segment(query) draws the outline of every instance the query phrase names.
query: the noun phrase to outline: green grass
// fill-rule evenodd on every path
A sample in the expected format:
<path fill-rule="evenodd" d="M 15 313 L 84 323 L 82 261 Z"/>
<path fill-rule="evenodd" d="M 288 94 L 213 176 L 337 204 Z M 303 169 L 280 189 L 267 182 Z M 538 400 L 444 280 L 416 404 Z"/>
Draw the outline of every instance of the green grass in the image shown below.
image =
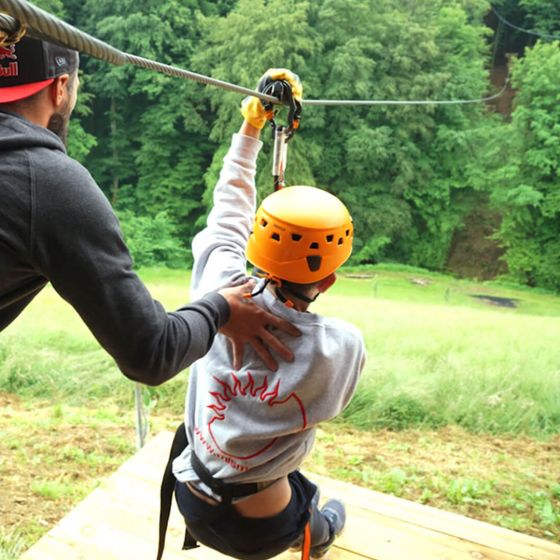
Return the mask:
<path fill-rule="evenodd" d="M 433 427 L 448 424 L 458 424 L 471 430 L 495 432 L 552 433 L 560 428 L 560 347 L 557 343 L 560 336 L 560 320 L 555 317 L 534 316 L 488 309 L 476 309 L 458 306 L 412 303 L 405 304 L 389 300 L 359 298 L 359 315 L 344 295 L 323 304 L 326 312 L 335 313 L 337 308 L 347 307 L 340 314 L 356 323 L 365 335 L 369 358 L 359 390 L 344 417 L 356 425 L 368 429 L 372 427 L 390 427 L 400 429 L 424 423 Z"/>
<path fill-rule="evenodd" d="M 4 527 L 0 527 L 0 560 L 13 560 L 19 558 L 21 555 L 29 546 L 25 538 L 21 535 L 20 531 Z"/>
<path fill-rule="evenodd" d="M 369 357 L 355 397 L 340 419 L 321 428 L 308 466 L 316 472 L 560 542 L 560 486 L 557 482 L 558 435 L 560 428 L 560 298 L 553 294 L 507 284 L 470 282 L 406 267 L 388 265 L 345 270 L 330 292 L 319 299 L 313 310 L 348 320 L 362 329 Z M 28 465 L 33 475 L 25 486 L 28 501 L 41 504 L 29 518 L 13 517 L 13 524 L 0 529 L 0 560 L 14 560 L 96 485 L 99 477 L 116 468 L 134 449 L 133 384 L 120 374 L 110 357 L 100 348 L 78 315 L 48 287 L 0 337 L 0 391 L 21 395 L 13 417 L 8 409 L 0 426 L 0 471 L 3 467 L 12 504 L 18 504 L 20 471 L 10 465 Z M 144 389 L 144 403 L 153 410 L 152 423 L 167 428 L 182 417 L 188 374 L 184 373 L 161 387 Z M 188 301 L 189 272 L 154 268 L 140 271 L 154 296 L 172 310 Z M 471 298 L 472 293 L 516 298 L 517 309 L 497 308 Z"/>
<path fill-rule="evenodd" d="M 381 428 L 400 430 L 415 426 L 436 427 L 457 424 L 473 432 L 520 433 L 542 436 L 560 432 L 560 299 L 548 293 L 487 283 L 468 282 L 416 269 L 377 266 L 344 272 L 367 277 L 354 278 L 341 274 L 335 287 L 315 304 L 315 311 L 349 320 L 362 329 L 368 352 L 368 361 L 355 397 L 343 416 L 343 421 L 365 430 Z M 133 407 L 132 384 L 120 374 L 110 358 L 98 345 L 74 311 L 48 287 L 0 338 L 0 389 L 29 398 L 43 398 L 80 405 L 93 401 L 109 400 L 124 406 Z M 170 310 L 187 302 L 189 273 L 161 268 L 140 271 L 154 296 Z M 146 404 L 181 414 L 187 377 L 184 373 L 161 388 L 144 390 Z M 517 309 L 497 308 L 473 299 L 470 295 L 479 293 L 518 299 Z M 412 283 L 422 279 L 423 285 Z"/>
<path fill-rule="evenodd" d="M 359 326 L 364 334 L 368 351 L 368 360 L 357 394 L 342 418 L 363 429 L 387 427 L 395 430 L 422 425 L 432 427 L 456 424 L 473 431 L 496 433 L 510 432 L 537 435 L 556 433 L 560 430 L 560 331 L 560 298 L 551 294 L 459 281 L 439 275 L 413 273 L 375 268 L 375 278 L 340 278 L 336 286 L 317 306 L 320 312 L 345 318 Z M 499 308 L 471 299 L 469 293 L 484 293 L 520 300 L 518 309 Z M 419 286 L 410 281 L 418 278 L 429 280 L 431 284 Z M 451 295 L 445 293 L 451 285 Z"/>

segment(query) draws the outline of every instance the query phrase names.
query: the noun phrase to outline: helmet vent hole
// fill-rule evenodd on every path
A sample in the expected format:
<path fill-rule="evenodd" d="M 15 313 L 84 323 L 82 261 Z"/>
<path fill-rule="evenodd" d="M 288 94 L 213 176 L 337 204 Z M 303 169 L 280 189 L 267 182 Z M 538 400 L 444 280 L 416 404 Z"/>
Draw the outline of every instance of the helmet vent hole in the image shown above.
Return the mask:
<path fill-rule="evenodd" d="M 278 241 L 280 241 L 280 235 L 277 233 L 273 233 L 271 236 L 272 239 Z"/>
<path fill-rule="evenodd" d="M 319 270 L 321 266 L 322 258 L 319 256 L 308 256 L 306 258 L 309 269 L 311 272 L 315 272 Z"/>
<path fill-rule="evenodd" d="M 350 234 L 350 230 L 348 228 L 345 233 L 346 235 L 347 238 Z"/>
<path fill-rule="evenodd" d="M 343 243 L 343 239 L 342 237 L 338 239 L 338 245 L 342 245 Z"/>
<path fill-rule="evenodd" d="M 261 225 L 263 228 L 267 226 L 268 224 L 267 219 L 266 221 L 263 217 L 263 219 L 261 219 Z"/>
<path fill-rule="evenodd" d="M 298 242 L 296 241 L 300 241 L 302 237 L 302 235 L 293 233 L 291 236 L 292 240 Z"/>
<path fill-rule="evenodd" d="M 316 242 L 312 242 L 309 247 L 311 249 L 319 249 L 319 244 Z"/>
<path fill-rule="evenodd" d="M 328 243 L 332 243 L 334 238 L 334 235 L 332 234 L 326 236 L 326 240 Z"/>

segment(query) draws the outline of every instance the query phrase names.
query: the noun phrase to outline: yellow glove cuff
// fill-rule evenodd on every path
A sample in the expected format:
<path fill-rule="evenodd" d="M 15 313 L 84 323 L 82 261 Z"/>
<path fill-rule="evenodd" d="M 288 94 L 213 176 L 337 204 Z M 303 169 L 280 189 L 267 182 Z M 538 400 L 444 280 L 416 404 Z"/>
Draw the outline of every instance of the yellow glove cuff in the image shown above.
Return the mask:
<path fill-rule="evenodd" d="M 272 117 L 272 115 L 268 115 L 261 102 L 257 97 L 249 96 L 242 101 L 241 108 L 241 113 L 247 122 L 257 129 L 262 129 L 265 125 L 268 119 Z"/>

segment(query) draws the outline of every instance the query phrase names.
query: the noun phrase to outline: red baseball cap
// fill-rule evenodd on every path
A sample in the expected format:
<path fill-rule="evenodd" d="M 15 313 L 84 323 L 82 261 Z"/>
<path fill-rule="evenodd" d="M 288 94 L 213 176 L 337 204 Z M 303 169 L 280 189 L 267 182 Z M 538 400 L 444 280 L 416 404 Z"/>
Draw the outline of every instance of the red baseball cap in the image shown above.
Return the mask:
<path fill-rule="evenodd" d="M 77 52 L 62 46 L 25 35 L 19 42 L 5 46 L 0 46 L 0 104 L 14 102 L 31 96 L 40 91 L 52 83 L 57 76 L 74 73 L 79 68 L 79 56 Z"/>

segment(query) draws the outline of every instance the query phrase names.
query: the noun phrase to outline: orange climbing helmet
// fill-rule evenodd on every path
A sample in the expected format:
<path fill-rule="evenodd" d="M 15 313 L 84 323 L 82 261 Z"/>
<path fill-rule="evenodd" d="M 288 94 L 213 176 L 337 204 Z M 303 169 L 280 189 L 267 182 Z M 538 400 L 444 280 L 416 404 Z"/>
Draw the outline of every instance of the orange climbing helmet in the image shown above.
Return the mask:
<path fill-rule="evenodd" d="M 266 273 L 270 278 L 302 284 L 312 283 L 322 280 L 338 269 L 349 257 L 352 251 L 353 229 L 352 219 L 345 205 L 335 196 L 323 190 L 308 186 L 293 186 L 278 190 L 264 199 L 256 214 L 253 230 L 249 238 L 246 250 L 247 259 L 255 266 Z"/>

